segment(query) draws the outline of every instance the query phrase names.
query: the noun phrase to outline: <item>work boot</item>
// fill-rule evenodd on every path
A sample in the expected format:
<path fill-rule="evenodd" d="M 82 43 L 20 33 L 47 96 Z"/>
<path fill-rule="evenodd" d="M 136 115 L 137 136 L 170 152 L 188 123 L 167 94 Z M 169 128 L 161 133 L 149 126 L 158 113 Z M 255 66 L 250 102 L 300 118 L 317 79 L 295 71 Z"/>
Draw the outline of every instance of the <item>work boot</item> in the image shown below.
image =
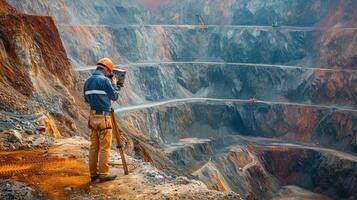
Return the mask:
<path fill-rule="evenodd" d="M 91 182 L 95 182 L 99 177 L 98 175 L 94 175 L 96 176 L 91 176 Z"/>
<path fill-rule="evenodd" d="M 115 175 L 111 175 L 113 176 L 108 176 L 103 178 L 99 178 L 99 182 L 101 183 L 114 180 L 114 178 L 115 180 L 117 176 Z"/>

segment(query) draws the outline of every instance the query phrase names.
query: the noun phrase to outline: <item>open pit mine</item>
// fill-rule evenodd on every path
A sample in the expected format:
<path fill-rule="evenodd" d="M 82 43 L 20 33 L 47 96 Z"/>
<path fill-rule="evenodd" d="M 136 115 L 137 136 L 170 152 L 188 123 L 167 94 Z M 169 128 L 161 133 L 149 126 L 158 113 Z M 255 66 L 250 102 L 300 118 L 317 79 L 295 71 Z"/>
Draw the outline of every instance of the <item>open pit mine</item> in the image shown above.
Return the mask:
<path fill-rule="evenodd" d="M 357 1 L 351 0 L 112 0 L 0 0 L 0 199 L 75 199 L 181 199 L 204 200 L 208 199 L 283 200 L 357 200 Z M 124 149 L 126 162 L 120 156 L 114 136 L 110 159 L 110 173 L 118 175 L 116 180 L 103 183 L 91 183 L 88 165 L 90 130 L 87 126 L 90 108 L 85 102 L 83 96 L 84 81 L 97 69 L 96 61 L 104 57 L 112 58 L 116 68 L 127 70 L 125 82 L 119 93 L 119 98 L 112 106 L 122 134 L 120 138 Z M 127 163 L 129 174 L 125 176 L 123 166 Z"/>

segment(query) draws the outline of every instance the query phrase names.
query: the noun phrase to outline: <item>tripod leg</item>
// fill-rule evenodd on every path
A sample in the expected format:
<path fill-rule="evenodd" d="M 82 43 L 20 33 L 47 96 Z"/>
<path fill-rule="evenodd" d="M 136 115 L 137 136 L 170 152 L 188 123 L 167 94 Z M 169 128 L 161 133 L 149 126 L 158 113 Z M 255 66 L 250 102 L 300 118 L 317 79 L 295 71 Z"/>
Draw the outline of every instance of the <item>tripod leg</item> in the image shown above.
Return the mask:
<path fill-rule="evenodd" d="M 115 136 L 117 145 L 117 147 L 119 151 L 123 165 L 123 167 L 125 175 L 128 175 L 129 173 L 128 168 L 125 157 L 124 151 L 122 146 L 121 135 L 121 131 L 118 126 L 116 120 L 114 111 L 112 108 L 111 115 L 112 122 L 113 128 L 113 132 Z"/>

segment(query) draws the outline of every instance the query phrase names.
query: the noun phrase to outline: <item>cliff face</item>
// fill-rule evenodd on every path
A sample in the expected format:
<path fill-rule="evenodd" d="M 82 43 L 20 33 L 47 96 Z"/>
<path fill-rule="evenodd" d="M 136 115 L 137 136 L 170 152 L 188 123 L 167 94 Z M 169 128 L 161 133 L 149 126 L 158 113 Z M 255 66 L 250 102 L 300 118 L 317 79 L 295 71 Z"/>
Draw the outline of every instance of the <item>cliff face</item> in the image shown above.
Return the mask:
<path fill-rule="evenodd" d="M 153 108 L 143 111 L 144 117 L 141 112 L 137 111 L 124 118 L 135 124 L 137 128 L 141 130 L 153 141 L 159 144 L 173 143 L 178 140 L 187 137 L 217 137 L 217 132 L 227 134 L 231 133 L 249 136 L 254 136 L 268 138 L 280 138 L 291 142 L 296 141 L 319 144 L 320 146 L 331 147 L 345 151 L 356 152 L 355 134 L 356 120 L 356 112 L 341 111 L 328 108 L 282 104 L 276 104 L 235 102 L 234 100 L 228 100 L 224 103 L 217 100 L 211 103 L 207 99 L 208 103 L 187 103 L 187 105 L 182 105 L 162 106 L 157 109 Z M 137 113 L 140 117 L 136 117 Z"/>
<path fill-rule="evenodd" d="M 121 92 L 125 95 L 121 100 L 123 103 L 128 101 L 132 104 L 136 104 L 147 101 L 159 101 L 165 99 L 192 97 L 203 97 L 232 99 L 236 98 L 243 99 L 254 97 L 261 100 L 284 102 L 309 103 L 325 105 L 342 105 L 348 107 L 353 108 L 357 105 L 356 98 L 356 89 L 357 74 L 353 72 L 290 68 L 282 68 L 266 66 L 238 64 L 214 63 L 210 64 L 200 63 L 195 63 L 189 64 L 181 63 L 167 64 L 164 63 L 160 64 L 152 64 L 144 66 L 131 66 L 125 68 L 128 70 L 128 88 Z"/>
<path fill-rule="evenodd" d="M 139 157 L 172 174 L 194 176 L 203 181 L 209 188 L 224 191 L 234 191 L 249 199 L 291 198 L 324 199 L 335 198 L 356 199 L 356 162 L 357 120 L 356 115 L 357 93 L 356 2 L 352 0 L 316 0 L 312 1 L 244 0 L 210 1 L 142 0 L 128 1 L 110 0 L 106 1 L 64 0 L 30 1 L 8 0 L 12 5 L 29 14 L 53 16 L 69 58 L 74 67 L 85 78 L 98 58 L 108 56 L 128 70 L 126 84 L 121 93 L 120 105 L 124 106 L 139 105 L 132 107 L 119 109 L 121 126 L 127 136 L 126 147 L 131 155 Z M 24 76 L 22 83 L 8 81 L 14 88 L 18 83 L 35 91 L 37 84 Z M 180 103 L 169 101 L 163 104 L 155 104 L 156 101 L 174 100 L 178 98 L 189 98 Z M 32 98 L 26 91 L 18 91 L 27 98 Z M 66 79 L 60 78 L 60 82 L 66 85 Z M 53 68 L 51 73 L 58 74 Z"/>
<path fill-rule="evenodd" d="M 24 98 L 27 96 L 31 95 L 28 91 L 32 89 L 32 85 L 29 77 L 24 75 L 24 69 L 12 67 L 19 63 L 19 59 L 14 50 L 9 50 L 5 49 L 5 46 L 11 46 L 5 43 L 6 41 L 2 39 L 0 44 L 1 48 L 1 60 L 6 62 L 1 62 L 1 74 L 3 74 L 6 76 L 2 76 L 1 79 L 2 84 L 1 91 L 2 109 L 6 106 L 11 106 L 11 102 L 15 104 L 14 106 L 19 106 L 19 103 L 16 103 L 15 98 L 11 97 L 11 93 L 4 84 L 8 84 L 10 87 L 14 87 L 19 90 L 15 90 L 18 94 Z M 11 13 L 16 14 L 16 10 L 9 6 L 3 1 L 1 3 L 1 8 L 0 13 L 2 17 L 1 19 L 3 26 L 6 22 L 11 23 L 9 19 L 11 16 L 5 16 Z M 7 59 L 8 55 L 9 54 L 14 56 L 13 60 Z M 6 29 L 3 28 L 1 34 L 3 39 Z M 19 81 L 16 81 L 16 75 L 18 75 Z M 21 102 L 21 97 L 20 100 Z"/>
<path fill-rule="evenodd" d="M 113 58 L 115 63 L 158 62 L 158 64 L 138 66 L 127 66 L 129 73 L 127 86 L 122 92 L 121 103 L 126 105 L 161 100 L 191 96 L 234 98 L 254 98 L 270 101 L 284 101 L 330 105 L 341 105 L 353 108 L 356 104 L 356 71 L 343 71 L 356 68 L 356 29 L 345 29 L 354 26 L 354 1 L 342 0 L 300 2 L 284 1 L 225 1 L 225 3 L 214 1 L 185 2 L 169 1 L 156 2 L 148 1 L 109 1 L 104 4 L 84 1 L 28 1 L 24 3 L 20 1 L 13 0 L 8 1 L 30 14 L 48 14 L 54 16 L 70 60 L 75 68 L 91 66 L 101 57 L 107 56 Z M 274 68 L 242 67 L 238 64 L 228 65 L 238 69 L 211 63 L 206 65 L 194 63 L 170 64 L 159 63 L 163 61 L 186 62 L 205 61 L 282 65 L 335 69 L 336 71 L 294 69 L 283 67 Z M 199 26 L 200 22 L 198 13 L 206 24 L 227 25 L 251 25 L 248 27 L 216 26 Z M 176 27 L 165 26 L 165 24 L 187 24 L 197 26 Z M 159 24 L 156 26 L 142 26 L 138 24 Z M 271 27 L 276 22 L 283 27 Z M 282 25 L 304 27 L 287 28 Z M 82 12 L 75 12 L 76 8 Z M 323 29 L 317 27 L 329 27 Z"/>
<path fill-rule="evenodd" d="M 337 29 L 352 27 L 356 24 L 354 11 L 357 5 L 353 0 L 339 0 L 298 2 L 284 1 L 225 1 L 224 3 L 215 1 L 201 1 L 193 3 L 189 0 L 183 1 L 171 1 L 155 2 L 138 0 L 127 2 L 113 0 L 103 3 L 98 3 L 83 1 L 29 1 L 25 2 L 14 0 L 8 1 L 27 13 L 41 15 L 53 15 L 64 39 L 64 43 L 70 58 L 77 65 L 92 65 L 96 59 L 105 55 L 111 56 L 117 63 L 171 60 L 179 61 L 200 60 L 213 60 L 231 62 L 245 62 L 301 65 L 306 67 L 355 68 L 356 56 L 355 45 L 355 30 Z M 185 24 L 200 25 L 201 19 L 208 25 L 249 25 L 253 28 L 217 28 L 203 26 L 204 31 L 194 28 L 169 28 L 159 25 L 172 24 Z M 292 31 L 269 27 L 275 23 L 284 26 L 302 26 L 302 29 Z M 154 27 L 123 27 L 114 24 L 130 25 L 147 24 L 159 24 Z M 333 29 L 319 31 L 312 27 L 329 27 Z M 263 25 L 268 26 L 264 28 L 258 27 Z"/>
<path fill-rule="evenodd" d="M 75 1 L 63 0 L 58 1 L 52 0 L 40 1 L 29 1 L 25 3 L 18 0 L 8 0 L 11 4 L 22 10 L 39 15 L 52 15 L 59 23 L 82 24 L 140 24 L 144 23 L 149 24 L 197 24 L 199 21 L 197 15 L 201 16 L 207 24 L 232 24 L 255 25 L 266 25 L 270 26 L 273 22 L 278 22 L 283 25 L 301 26 L 324 25 L 333 26 L 337 25 L 346 27 L 356 25 L 354 20 L 355 14 L 353 11 L 357 4 L 352 0 L 321 0 L 302 2 L 294 2 L 286 0 L 282 1 L 276 0 L 269 1 L 253 0 L 229 0 L 224 2 L 199 0 L 194 2 L 187 0 L 182 1 L 174 0 L 169 1 L 165 0 L 156 1 L 148 0 L 141 0 L 127 1 L 113 0 L 102 2 L 88 2 L 84 0 Z M 82 11 L 77 13 L 77 9 Z"/>
<path fill-rule="evenodd" d="M 12 0 L 7 2 L 9 2 L 17 8 L 28 13 L 39 15 L 49 15 L 53 16 L 58 21 L 62 23 L 67 23 L 82 24 L 80 23 L 90 24 L 94 22 L 102 23 L 105 22 L 109 23 L 112 22 L 125 22 L 134 23 L 144 20 L 145 14 L 141 12 L 139 2 L 137 1 L 122 1 L 118 0 L 98 2 L 89 2 L 84 0 L 74 1 L 61 0 L 59 1 L 52 0 L 40 1 L 29 1 L 25 3 L 17 0 Z"/>
<path fill-rule="evenodd" d="M 133 133 L 133 139 L 141 142 L 150 141 L 151 145 L 165 152 L 174 163 L 167 162 L 162 168 L 171 172 L 171 165 L 190 172 L 204 182 L 211 188 L 223 191 L 232 190 L 247 198 L 265 199 L 273 197 L 281 186 L 294 185 L 335 198 L 353 198 L 357 188 L 352 183 L 356 176 L 356 158 L 353 154 L 356 150 L 355 136 L 356 118 L 356 112 L 341 111 L 331 109 L 305 106 L 258 103 L 207 100 L 207 102 L 175 103 L 145 110 L 122 114 L 121 121 L 122 127 L 127 134 Z M 153 164 L 164 162 L 163 157 L 153 157 Z M 334 182 L 335 177 L 340 177 L 341 182 Z M 149 149 L 150 155 L 155 154 L 153 150 Z M 325 174 L 325 170 L 329 171 L 329 175 Z M 183 173 L 176 169 L 176 173 Z M 278 177 L 277 181 L 272 177 Z M 337 185 L 345 185 L 338 188 Z"/>
<path fill-rule="evenodd" d="M 4 1 L 1 1 L 0 34 L 0 54 L 1 58 L 0 67 L 1 72 L 0 85 L 1 110 L 5 111 L 18 112 L 30 115 L 39 112 L 47 112 L 58 120 L 58 126 L 62 131 L 63 135 L 70 134 L 77 130 L 75 122 L 81 118 L 81 114 L 76 106 L 83 104 L 76 102 L 79 97 L 79 89 L 82 87 L 76 83 L 81 82 L 78 75 L 72 68 L 68 59 L 59 34 L 55 25 L 51 17 L 40 17 L 21 14 L 17 12 Z"/>

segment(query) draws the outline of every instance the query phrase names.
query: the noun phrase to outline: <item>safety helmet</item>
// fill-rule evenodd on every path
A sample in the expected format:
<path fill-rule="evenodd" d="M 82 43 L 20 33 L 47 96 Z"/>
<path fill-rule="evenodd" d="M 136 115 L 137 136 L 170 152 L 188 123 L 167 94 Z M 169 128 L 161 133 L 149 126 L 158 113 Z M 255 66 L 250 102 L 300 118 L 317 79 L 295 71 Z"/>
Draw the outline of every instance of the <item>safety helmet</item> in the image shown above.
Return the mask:
<path fill-rule="evenodd" d="M 97 65 L 101 65 L 107 67 L 111 73 L 113 71 L 114 65 L 112 61 L 110 60 L 112 59 L 107 58 L 104 58 L 100 59 L 97 63 Z"/>

